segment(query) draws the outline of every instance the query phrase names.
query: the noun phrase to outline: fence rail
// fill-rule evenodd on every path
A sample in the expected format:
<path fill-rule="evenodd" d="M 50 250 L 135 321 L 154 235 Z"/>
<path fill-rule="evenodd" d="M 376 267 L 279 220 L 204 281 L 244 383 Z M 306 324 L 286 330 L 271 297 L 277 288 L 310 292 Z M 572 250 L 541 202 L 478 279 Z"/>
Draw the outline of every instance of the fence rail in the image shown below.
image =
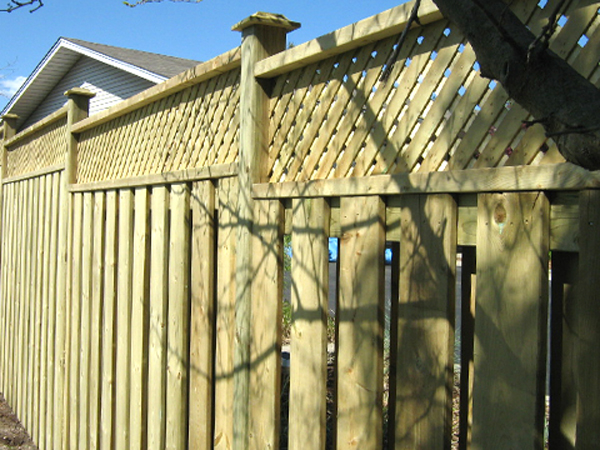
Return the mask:
<path fill-rule="evenodd" d="M 87 117 L 88 92 L 69 90 L 67 106 L 29 129 L 16 130 L 14 117 L 3 118 L 0 273 L 0 388 L 42 449 L 150 449 L 509 448 L 594 448 L 600 440 L 598 283 L 599 175 L 564 162 L 542 129 L 520 125 L 528 116 L 499 86 L 480 77 L 474 53 L 462 35 L 444 19 L 431 1 L 422 1 L 421 25 L 412 29 L 387 82 L 380 80 L 398 35 L 406 26 L 412 2 L 287 50 L 284 35 L 298 26 L 281 16 L 258 14 L 238 23 L 243 45 L 97 115 Z M 595 84 L 599 82 L 600 3 L 570 1 L 550 47 Z M 542 28 L 558 1 L 518 0 L 510 7 L 535 32 Z"/>

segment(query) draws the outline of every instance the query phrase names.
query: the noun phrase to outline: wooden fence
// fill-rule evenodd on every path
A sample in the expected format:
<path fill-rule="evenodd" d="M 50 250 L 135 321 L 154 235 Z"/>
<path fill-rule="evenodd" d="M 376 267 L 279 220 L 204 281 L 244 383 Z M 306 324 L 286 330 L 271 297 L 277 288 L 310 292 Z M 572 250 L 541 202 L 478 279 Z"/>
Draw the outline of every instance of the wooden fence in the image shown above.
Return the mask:
<path fill-rule="evenodd" d="M 67 106 L 29 129 L 16 131 L 14 117 L 4 117 L 1 208 L 0 388 L 42 449 L 249 449 L 402 448 L 543 449 L 590 449 L 600 443 L 600 352 L 599 273 L 600 176 L 564 162 L 542 129 L 520 125 L 530 116 L 496 84 L 480 77 L 475 57 L 466 40 L 427 0 L 421 6 L 421 25 L 411 30 L 387 82 L 379 78 L 412 9 L 411 2 L 287 50 L 285 34 L 299 25 L 280 16 L 257 14 L 237 24 L 243 45 L 103 112 L 87 118 L 87 91 L 69 90 Z M 599 84 L 600 4 L 573 0 L 560 20 L 551 47 L 594 83 Z M 510 7 L 537 33 L 558 1 L 517 0 Z M 291 317 L 283 319 L 283 285 L 290 279 Z M 339 238 L 339 258 L 330 271 L 329 238 Z M 282 344 L 291 357 L 289 373 L 282 371 Z M 289 327 L 289 342 L 283 342 L 282 321 Z M 392 248 L 391 265 L 386 266 L 385 249 Z"/>

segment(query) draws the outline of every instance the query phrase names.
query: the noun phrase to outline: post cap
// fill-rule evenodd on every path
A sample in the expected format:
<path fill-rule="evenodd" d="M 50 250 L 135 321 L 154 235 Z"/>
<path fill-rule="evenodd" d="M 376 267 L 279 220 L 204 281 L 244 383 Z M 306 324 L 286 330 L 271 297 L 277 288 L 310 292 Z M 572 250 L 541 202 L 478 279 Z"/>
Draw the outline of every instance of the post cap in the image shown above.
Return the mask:
<path fill-rule="evenodd" d="M 76 87 L 71 89 L 70 89 L 63 94 L 68 97 L 77 96 L 91 98 L 95 97 L 96 94 L 88 90 L 83 88 Z"/>
<path fill-rule="evenodd" d="M 281 14 L 277 14 L 264 12 L 258 12 L 242 20 L 232 27 L 232 31 L 242 31 L 247 28 L 254 25 L 261 25 L 282 28 L 289 32 L 300 28 L 301 24 L 298 22 L 291 21 Z"/>

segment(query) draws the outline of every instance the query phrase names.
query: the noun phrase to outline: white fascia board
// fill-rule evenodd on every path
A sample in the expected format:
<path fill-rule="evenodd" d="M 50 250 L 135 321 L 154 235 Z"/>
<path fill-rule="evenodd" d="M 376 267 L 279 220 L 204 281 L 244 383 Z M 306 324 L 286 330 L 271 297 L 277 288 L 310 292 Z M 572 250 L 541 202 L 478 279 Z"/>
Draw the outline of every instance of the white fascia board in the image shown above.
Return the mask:
<path fill-rule="evenodd" d="M 108 56 L 104 54 L 79 45 L 68 40 L 61 38 L 61 47 L 63 47 L 76 52 L 82 55 L 86 56 L 122 70 L 157 84 L 166 80 L 168 78 L 139 67 Z"/>

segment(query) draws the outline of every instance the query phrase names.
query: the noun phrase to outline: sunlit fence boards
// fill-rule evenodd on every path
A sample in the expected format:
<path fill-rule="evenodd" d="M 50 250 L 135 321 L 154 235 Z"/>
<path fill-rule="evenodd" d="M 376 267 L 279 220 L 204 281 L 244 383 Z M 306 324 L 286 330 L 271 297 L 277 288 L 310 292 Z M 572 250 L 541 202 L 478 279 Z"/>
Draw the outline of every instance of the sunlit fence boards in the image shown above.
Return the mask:
<path fill-rule="evenodd" d="M 421 24 L 410 30 L 386 81 L 381 80 L 413 5 L 409 3 L 247 65 L 253 37 L 275 36 L 295 26 L 280 16 L 257 15 L 242 23 L 245 44 L 88 119 L 68 106 L 26 130 L 12 130 L 7 119 L 3 131 L 0 270 L 0 388 L 41 449 L 331 449 L 370 448 L 540 449 L 569 443 L 570 449 L 589 448 L 598 442 L 598 307 L 598 174 L 563 162 L 552 141 L 536 126 L 522 126 L 530 115 L 508 97 L 500 85 L 481 77 L 475 55 L 462 34 L 443 18 L 432 2 L 422 1 Z M 594 83 L 598 83 L 600 4 L 573 0 L 559 20 L 550 47 Z M 534 33 L 540 31 L 558 1 L 518 1 L 510 6 Z M 330 239 L 339 240 L 339 253 L 330 249 Z"/>

